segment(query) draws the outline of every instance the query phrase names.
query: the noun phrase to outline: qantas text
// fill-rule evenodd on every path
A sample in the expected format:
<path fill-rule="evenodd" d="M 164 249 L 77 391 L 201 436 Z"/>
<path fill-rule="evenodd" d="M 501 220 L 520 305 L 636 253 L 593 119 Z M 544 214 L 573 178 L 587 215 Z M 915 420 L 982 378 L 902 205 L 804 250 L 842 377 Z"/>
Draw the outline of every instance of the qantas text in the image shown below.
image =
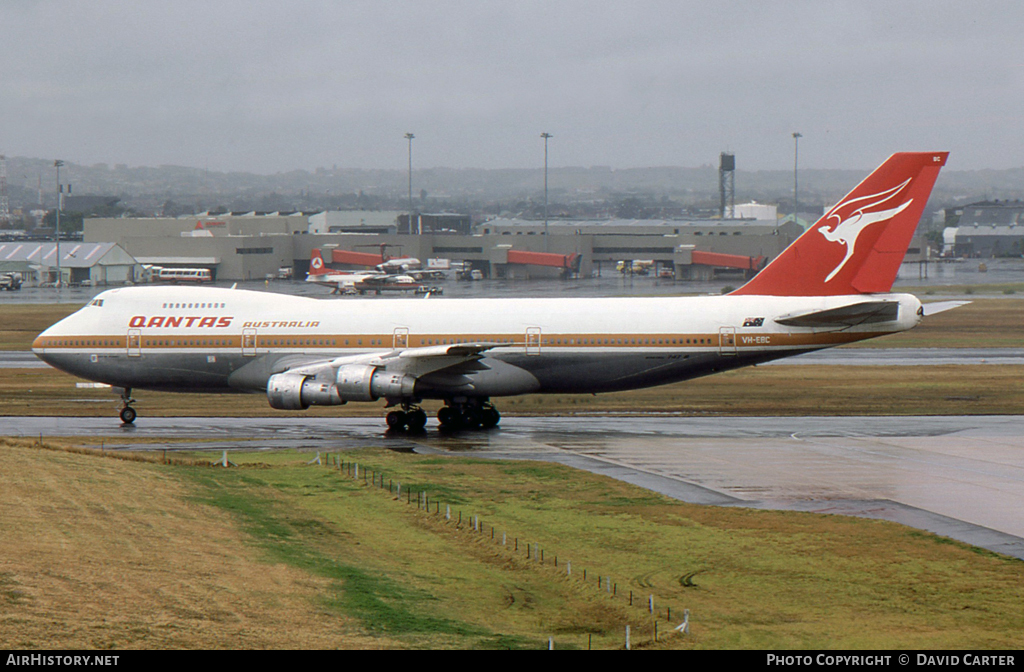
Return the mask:
<path fill-rule="evenodd" d="M 130 328 L 152 328 L 161 327 L 165 328 L 192 327 L 208 328 L 207 327 L 225 328 L 230 326 L 234 317 L 190 316 L 153 316 L 149 317 L 143 316 L 133 316 L 128 323 Z"/>

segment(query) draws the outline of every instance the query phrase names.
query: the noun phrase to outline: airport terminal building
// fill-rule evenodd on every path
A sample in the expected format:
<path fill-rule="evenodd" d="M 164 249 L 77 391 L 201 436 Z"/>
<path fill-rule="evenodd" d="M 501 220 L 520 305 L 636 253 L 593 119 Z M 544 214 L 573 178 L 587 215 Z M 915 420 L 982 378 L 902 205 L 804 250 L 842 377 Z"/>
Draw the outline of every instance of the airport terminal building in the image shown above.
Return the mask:
<path fill-rule="evenodd" d="M 183 268 L 188 267 L 208 268 L 217 280 L 257 280 L 276 275 L 281 267 L 291 267 L 295 278 L 305 277 L 313 248 L 331 248 L 363 252 L 379 252 L 384 244 L 389 255 L 462 262 L 486 277 L 526 278 L 558 276 L 566 271 L 543 256 L 578 258 L 575 271 L 584 276 L 615 272 L 620 263 L 643 259 L 659 274 L 680 279 L 705 278 L 719 272 L 749 275 L 784 249 L 802 231 L 797 224 L 775 220 L 549 220 L 493 219 L 470 228 L 468 216 L 448 213 L 422 216 L 423 226 L 414 218 L 414 233 L 408 233 L 407 213 L 353 211 L 341 213 L 246 213 L 204 214 L 172 218 L 86 218 L 82 240 L 88 243 L 115 243 L 141 264 Z M 704 257 L 705 252 L 724 256 Z"/>

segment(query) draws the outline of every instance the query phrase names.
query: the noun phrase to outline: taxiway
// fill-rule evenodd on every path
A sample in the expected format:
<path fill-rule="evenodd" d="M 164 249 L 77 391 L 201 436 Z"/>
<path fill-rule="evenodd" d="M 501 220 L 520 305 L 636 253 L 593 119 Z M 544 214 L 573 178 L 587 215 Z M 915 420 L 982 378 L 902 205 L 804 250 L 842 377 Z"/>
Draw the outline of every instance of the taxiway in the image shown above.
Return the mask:
<path fill-rule="evenodd" d="M 295 449 L 329 453 L 368 446 L 435 454 L 454 454 L 499 459 L 528 459 L 558 462 L 639 485 L 683 501 L 715 505 L 809 511 L 888 519 L 1024 559 L 1024 422 L 1024 416 L 844 417 L 712 417 L 656 416 L 612 417 L 505 417 L 497 430 L 444 434 L 432 427 L 420 435 L 387 435 L 380 419 L 328 418 L 145 418 L 129 428 L 110 418 L 33 417 L 0 417 L 0 435 L 28 437 L 50 436 L 118 439 L 117 449 L 154 450 L 248 450 Z"/>

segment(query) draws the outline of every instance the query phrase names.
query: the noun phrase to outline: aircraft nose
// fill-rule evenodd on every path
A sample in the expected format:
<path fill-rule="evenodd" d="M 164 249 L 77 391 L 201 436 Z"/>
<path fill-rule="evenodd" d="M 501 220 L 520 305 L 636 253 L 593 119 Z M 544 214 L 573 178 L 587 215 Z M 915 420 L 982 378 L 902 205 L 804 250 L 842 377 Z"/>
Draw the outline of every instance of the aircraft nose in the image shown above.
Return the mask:
<path fill-rule="evenodd" d="M 37 336 L 32 343 L 32 350 L 35 355 L 43 361 L 52 366 L 56 366 L 54 359 L 55 350 L 54 349 L 55 342 L 59 334 L 59 329 L 63 322 L 69 318 L 64 319 L 52 325 Z"/>
<path fill-rule="evenodd" d="M 45 330 L 36 337 L 33 342 L 31 347 L 34 354 L 46 363 L 50 364 L 50 362 L 46 355 L 46 346 L 50 340 L 51 327 L 50 329 Z"/>

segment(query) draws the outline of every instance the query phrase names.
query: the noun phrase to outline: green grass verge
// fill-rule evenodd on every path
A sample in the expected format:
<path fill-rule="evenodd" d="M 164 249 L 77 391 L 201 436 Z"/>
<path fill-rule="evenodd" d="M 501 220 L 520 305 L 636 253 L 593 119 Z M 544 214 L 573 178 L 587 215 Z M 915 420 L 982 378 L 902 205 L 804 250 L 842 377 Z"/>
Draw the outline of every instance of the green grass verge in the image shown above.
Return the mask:
<path fill-rule="evenodd" d="M 206 469 L 191 469 L 189 476 L 200 489 L 199 502 L 215 506 L 233 515 L 266 554 L 270 562 L 281 562 L 332 581 L 330 593 L 322 596 L 322 606 L 360 619 L 369 631 L 396 636 L 441 637 L 450 642 L 479 647 L 520 647 L 527 643 L 515 637 L 499 636 L 483 627 L 470 625 L 433 612 L 437 601 L 430 593 L 389 577 L 384 569 L 361 567 L 342 561 L 349 553 L 333 558 L 331 539 L 337 530 L 335 523 L 313 516 L 299 507 L 289 506 L 276 490 L 287 490 L 290 486 L 323 491 L 336 496 L 351 495 L 352 485 L 336 479 L 317 479 L 320 483 L 296 485 L 294 479 L 271 480 L 244 472 L 219 472 Z"/>
<path fill-rule="evenodd" d="M 342 454 L 373 471 L 373 479 L 427 492 L 429 513 L 379 487 L 355 480 L 334 466 L 307 466 L 308 453 L 231 454 L 241 469 L 175 468 L 194 485 L 199 499 L 229 512 L 271 562 L 282 562 L 332 580 L 333 589 L 322 598 L 326 607 L 360 619 L 366 628 L 412 647 L 495 648 L 544 648 L 550 635 L 558 648 L 618 648 L 626 622 L 633 627 L 634 646 L 650 646 L 656 617 L 663 648 L 1017 648 L 1024 644 L 1024 613 L 1019 609 L 1024 563 L 887 522 L 802 513 L 704 507 L 683 504 L 633 486 L 557 465 L 430 457 L 378 450 Z M 691 636 L 669 635 L 668 608 L 677 624 L 684 608 L 691 611 Z M 526 547 L 542 549 L 545 562 L 526 557 Z M 615 595 L 598 586 L 599 577 L 610 577 Z M 646 613 L 647 595 L 655 595 L 656 616 Z M 474 532 L 469 520 L 480 515 L 483 530 Z M 444 521 L 445 505 L 451 505 L 454 521 Z"/>

